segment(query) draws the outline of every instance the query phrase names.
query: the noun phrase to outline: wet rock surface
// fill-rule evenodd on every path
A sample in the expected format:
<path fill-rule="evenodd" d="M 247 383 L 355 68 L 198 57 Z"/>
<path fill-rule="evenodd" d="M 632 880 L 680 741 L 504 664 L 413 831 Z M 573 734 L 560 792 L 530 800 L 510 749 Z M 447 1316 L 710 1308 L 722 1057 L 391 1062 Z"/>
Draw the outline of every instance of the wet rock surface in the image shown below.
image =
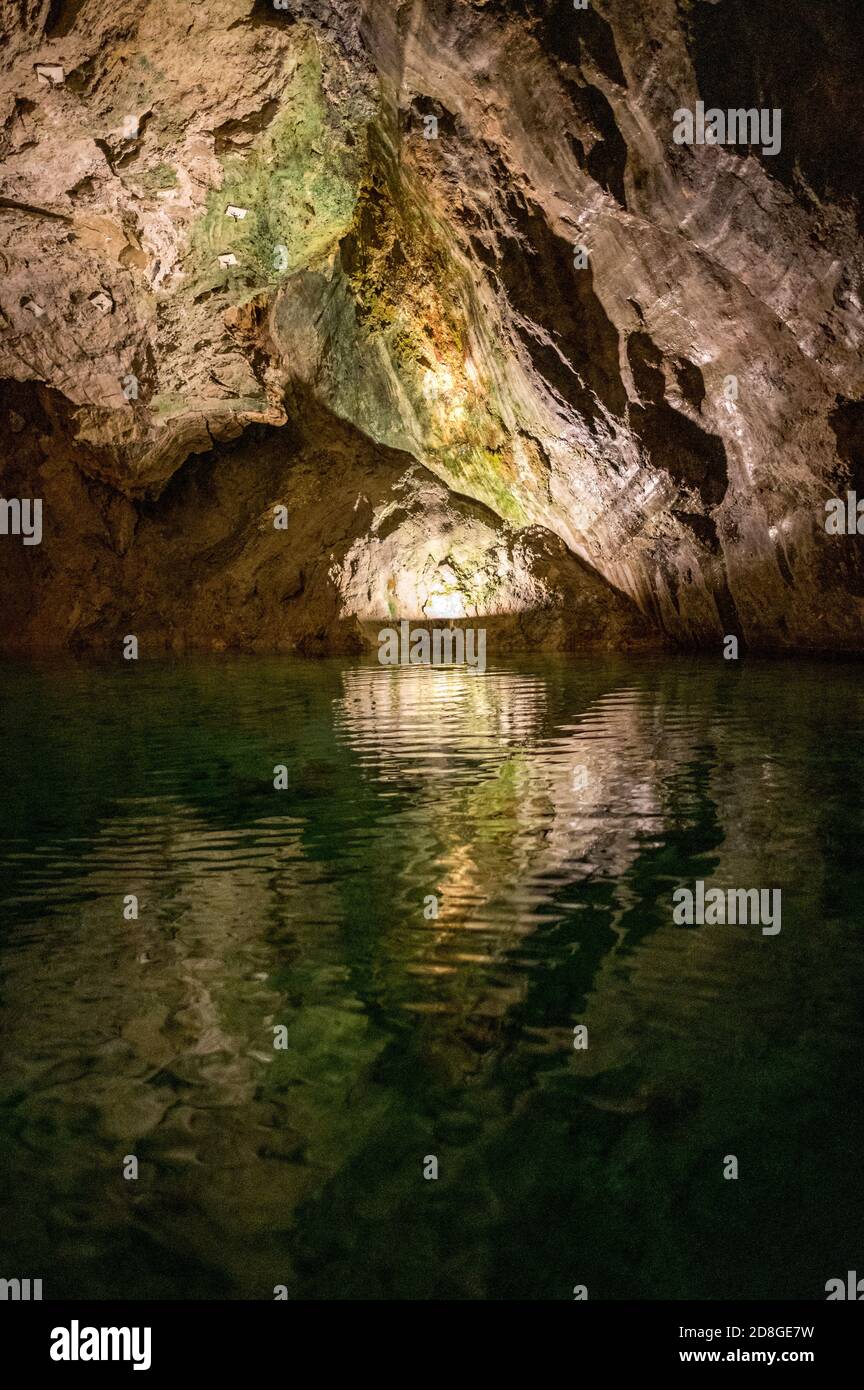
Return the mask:
<path fill-rule="evenodd" d="M 380 629 L 399 619 L 445 627 L 483 619 L 492 653 L 536 647 L 563 649 L 646 648 L 657 639 L 636 606 L 570 553 L 558 538 L 541 528 L 519 528 L 502 521 L 483 505 L 456 496 L 428 470 L 395 451 L 374 444 L 309 400 L 291 399 L 292 422 L 282 430 L 251 429 L 235 442 L 188 461 L 156 498 L 129 499 L 102 480 L 87 478 L 65 458 L 43 466 L 45 530 L 41 547 L 15 546 L 2 632 L 6 649 L 120 651 L 125 635 L 135 634 L 142 652 L 229 651 L 300 652 L 310 655 L 377 649 Z M 20 393 L 18 407 L 36 425 L 39 413 Z"/>
<path fill-rule="evenodd" d="M 0 65 L 0 452 L 3 496 L 44 498 L 42 545 L 0 536 L 3 645 L 20 649 L 99 647 L 130 630 L 157 647 L 330 650 L 363 641 L 367 623 L 446 592 L 445 608 L 497 620 L 503 646 L 628 645 L 648 638 L 717 647 L 730 632 L 754 649 L 860 650 L 864 585 L 860 536 L 827 534 L 824 501 L 859 486 L 864 470 L 859 102 L 864 36 L 858 5 L 830 0 L 752 7 L 735 0 L 593 0 L 588 10 L 537 0 L 294 0 L 281 10 L 259 0 L 217 0 L 179 15 L 165 0 L 57 1 L 5 7 Z M 783 149 L 674 143 L 673 112 L 697 103 L 783 110 Z M 277 504 L 287 507 L 286 528 L 272 525 Z"/>

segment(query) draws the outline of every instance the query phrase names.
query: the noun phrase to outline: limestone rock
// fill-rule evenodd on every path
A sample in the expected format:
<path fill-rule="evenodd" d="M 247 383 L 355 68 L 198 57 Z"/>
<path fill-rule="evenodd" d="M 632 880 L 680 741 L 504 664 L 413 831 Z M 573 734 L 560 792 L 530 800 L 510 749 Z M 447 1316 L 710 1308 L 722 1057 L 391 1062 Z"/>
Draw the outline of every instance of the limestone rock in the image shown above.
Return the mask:
<path fill-rule="evenodd" d="M 560 623 L 521 629 L 525 642 L 576 640 L 562 597 L 572 582 L 585 595 L 589 568 L 609 609 L 598 629 L 613 639 L 624 593 L 660 634 L 717 649 L 730 631 L 755 648 L 861 650 L 864 582 L 860 536 L 825 533 L 825 499 L 864 487 L 864 344 L 860 103 L 864 32 L 857 0 L 762 0 L 757 13 L 748 0 L 593 0 L 585 11 L 564 0 L 292 0 L 280 10 L 262 0 L 212 0 L 181 23 L 166 0 L 66 3 L 5 7 L 0 55 L 0 431 L 4 494 L 28 495 L 50 475 L 57 514 L 32 555 L 3 544 L 0 564 L 28 586 L 9 603 L 19 645 L 84 644 L 120 621 L 70 534 L 82 571 L 53 549 L 71 498 L 98 497 L 99 516 L 160 516 L 164 532 L 137 561 L 131 540 L 108 587 L 153 605 L 153 631 L 168 621 L 173 579 L 159 571 L 180 525 L 170 509 L 199 478 L 198 455 L 212 460 L 262 427 L 303 434 L 297 408 L 319 411 L 322 479 L 344 455 L 339 420 L 385 451 L 368 455 L 412 503 L 398 542 L 372 524 L 355 576 L 402 549 L 406 597 L 420 588 L 417 509 L 425 498 L 436 528 L 451 508 L 477 572 L 459 571 L 465 593 L 493 592 L 505 607 L 559 595 Z M 673 113 L 703 103 L 782 110 L 782 148 L 773 156 L 751 146 L 675 144 Z M 317 540 L 342 532 L 363 547 L 357 518 L 332 515 Z M 362 491 L 351 465 L 332 508 Z M 38 604 L 41 592 L 53 593 L 55 634 Z M 243 486 L 262 496 L 252 452 Z M 262 612 L 250 644 L 279 626 Z M 244 550 L 239 492 L 234 550 Z M 36 69 L 63 71 L 62 81 L 40 81 Z M 460 497 L 487 508 L 479 523 Z M 19 418 L 39 430 L 24 443 Z"/>

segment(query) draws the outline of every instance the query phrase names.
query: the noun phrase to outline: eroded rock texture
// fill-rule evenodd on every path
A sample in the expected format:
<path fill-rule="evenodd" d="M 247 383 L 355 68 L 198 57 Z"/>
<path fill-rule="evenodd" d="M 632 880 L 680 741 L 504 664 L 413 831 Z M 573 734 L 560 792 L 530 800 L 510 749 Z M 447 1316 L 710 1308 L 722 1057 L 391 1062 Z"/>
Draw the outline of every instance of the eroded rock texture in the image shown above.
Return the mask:
<path fill-rule="evenodd" d="M 381 617 L 495 617 L 502 645 L 629 645 L 655 634 L 717 649 L 728 632 L 757 648 L 860 650 L 864 578 L 859 536 L 826 534 L 824 499 L 864 486 L 861 99 L 864 23 L 857 0 L 590 0 L 394 0 L 209 0 L 207 6 L 155 0 L 20 0 L 4 7 L 0 87 L 0 411 L 5 495 L 45 499 L 42 545 L 0 536 L 4 644 L 22 648 L 101 646 L 132 630 L 153 645 L 321 650 L 354 644 Z M 782 151 L 764 157 L 757 148 L 674 144 L 673 111 L 705 104 L 782 109 Z"/>

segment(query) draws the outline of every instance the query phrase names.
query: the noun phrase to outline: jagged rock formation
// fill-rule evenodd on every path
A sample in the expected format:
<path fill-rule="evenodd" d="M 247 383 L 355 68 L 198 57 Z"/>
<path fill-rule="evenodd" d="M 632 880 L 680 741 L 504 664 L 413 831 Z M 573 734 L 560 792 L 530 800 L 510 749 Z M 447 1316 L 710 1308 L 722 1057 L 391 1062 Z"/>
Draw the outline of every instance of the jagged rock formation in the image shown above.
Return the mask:
<path fill-rule="evenodd" d="M 649 626 L 629 602 L 571 554 L 557 537 L 539 528 L 513 528 L 479 504 L 456 497 L 426 469 L 394 451 L 376 445 L 308 400 L 291 399 L 290 424 L 278 431 L 259 427 L 177 472 L 156 497 L 125 498 L 110 484 L 87 478 L 66 463 L 58 463 L 46 489 L 53 499 L 43 547 L 52 564 L 45 566 L 35 547 L 17 546 L 4 619 L 8 648 L 117 650 L 120 636 L 136 634 L 141 652 L 201 650 L 299 651 L 310 656 L 375 646 L 381 628 L 405 617 L 417 624 L 481 617 L 492 653 L 538 647 L 635 647 L 649 643 Z M 39 466 L 37 438 L 49 437 L 50 420 L 30 413 L 28 429 L 21 431 L 21 478 Z"/>
<path fill-rule="evenodd" d="M 44 541 L 37 548 L 0 536 L 4 645 L 28 648 L 102 645 L 131 630 L 158 646 L 332 647 L 356 641 L 368 624 L 447 589 L 456 612 L 499 616 L 502 645 L 627 645 L 654 631 L 717 649 L 725 632 L 761 648 L 860 650 L 864 579 L 859 536 L 826 534 L 824 499 L 864 485 L 864 395 L 859 94 L 864 22 L 852 1 L 594 0 L 582 11 L 567 0 L 318 0 L 219 0 L 182 10 L 161 0 L 21 0 L 4 8 L 0 77 L 0 432 L 3 496 L 44 497 Z M 784 118 L 782 151 L 673 143 L 673 111 L 700 101 L 725 107 L 780 107 Z M 272 526 L 274 505 L 287 507 L 287 530 Z"/>

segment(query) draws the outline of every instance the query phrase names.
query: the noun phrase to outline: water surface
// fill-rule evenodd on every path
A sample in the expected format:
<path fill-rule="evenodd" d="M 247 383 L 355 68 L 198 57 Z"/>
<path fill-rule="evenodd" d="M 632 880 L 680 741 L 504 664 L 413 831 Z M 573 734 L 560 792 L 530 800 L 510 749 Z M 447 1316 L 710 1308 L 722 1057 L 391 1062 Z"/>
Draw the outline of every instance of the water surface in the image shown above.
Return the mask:
<path fill-rule="evenodd" d="M 215 657 L 181 662 L 6 667 L 0 678 L 0 786 L 2 790 L 0 962 L 0 1277 L 42 1277 L 47 1298 L 270 1298 L 279 1284 L 294 1298 L 569 1299 L 578 1283 L 594 1298 L 825 1298 L 824 1285 L 864 1260 L 861 1087 L 864 1046 L 861 835 L 864 708 L 860 667 L 681 659 L 537 659 L 479 672 Z M 699 879 L 721 887 L 782 889 L 782 932 L 769 938 L 756 925 L 674 926 L 671 893 Z M 139 1159 L 138 1181 L 123 1180 L 125 1155 Z M 124 897 L 139 898 L 138 920 L 123 920 Z M 723 1179 L 726 1156 L 738 1157 L 739 1180 Z M 572 1046 L 578 1024 L 588 1026 L 588 1050 Z M 423 1179 L 424 1159 L 435 1155 L 439 1179 Z M 287 789 L 273 789 L 275 766 L 287 767 Z"/>

